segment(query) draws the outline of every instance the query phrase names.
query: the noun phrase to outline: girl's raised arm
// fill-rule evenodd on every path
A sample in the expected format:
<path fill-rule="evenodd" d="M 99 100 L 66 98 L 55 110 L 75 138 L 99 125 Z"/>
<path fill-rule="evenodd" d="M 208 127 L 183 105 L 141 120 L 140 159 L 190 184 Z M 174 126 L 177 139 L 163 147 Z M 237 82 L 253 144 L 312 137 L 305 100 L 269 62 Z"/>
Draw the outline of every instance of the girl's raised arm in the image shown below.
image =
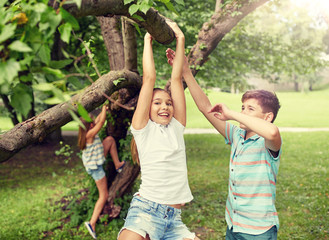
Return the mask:
<path fill-rule="evenodd" d="M 95 126 L 88 131 L 86 135 L 86 138 L 94 138 L 95 136 L 100 130 L 103 126 L 105 122 L 106 118 L 106 112 L 108 108 L 106 105 L 103 105 L 101 113 L 99 114 L 94 122 Z"/>
<path fill-rule="evenodd" d="M 136 130 L 141 129 L 146 126 L 149 119 L 149 113 L 152 100 L 154 84 L 155 84 L 156 75 L 153 55 L 152 42 L 152 36 L 147 32 L 144 38 L 143 62 L 143 82 L 139 96 L 137 105 L 136 110 L 133 116 L 132 121 L 132 125 Z"/>
<path fill-rule="evenodd" d="M 171 27 L 175 34 L 176 40 L 176 53 L 173 62 L 172 66 L 171 83 L 171 94 L 173 102 L 174 108 L 174 117 L 184 126 L 186 126 L 186 105 L 184 92 L 184 88 L 182 82 L 182 73 L 185 55 L 185 36 L 176 23 L 169 20 L 167 20 L 167 24 Z"/>

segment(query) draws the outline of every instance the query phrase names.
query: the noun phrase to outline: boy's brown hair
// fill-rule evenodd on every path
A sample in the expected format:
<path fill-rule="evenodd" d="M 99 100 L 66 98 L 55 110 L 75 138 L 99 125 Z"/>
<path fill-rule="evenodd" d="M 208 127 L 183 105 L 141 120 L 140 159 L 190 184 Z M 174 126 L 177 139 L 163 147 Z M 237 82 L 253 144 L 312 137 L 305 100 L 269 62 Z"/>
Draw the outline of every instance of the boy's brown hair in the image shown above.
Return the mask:
<path fill-rule="evenodd" d="M 254 99 L 258 100 L 258 104 L 262 107 L 263 113 L 272 112 L 273 114 L 273 118 L 272 123 L 273 123 L 281 106 L 280 105 L 279 101 L 275 93 L 269 91 L 263 90 L 251 90 L 244 93 L 241 100 L 243 102 L 248 99 Z"/>

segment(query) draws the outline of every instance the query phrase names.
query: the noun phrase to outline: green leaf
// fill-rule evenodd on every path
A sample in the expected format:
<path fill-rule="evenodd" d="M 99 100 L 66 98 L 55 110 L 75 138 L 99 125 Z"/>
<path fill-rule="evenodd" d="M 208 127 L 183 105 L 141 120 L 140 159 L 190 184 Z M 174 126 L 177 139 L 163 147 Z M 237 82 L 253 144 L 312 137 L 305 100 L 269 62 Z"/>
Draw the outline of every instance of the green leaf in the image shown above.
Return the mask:
<path fill-rule="evenodd" d="M 41 61 L 47 65 L 49 65 L 50 59 L 50 50 L 48 45 L 44 44 L 43 45 L 42 44 L 38 53 L 39 57 L 40 57 Z"/>
<path fill-rule="evenodd" d="M 128 12 L 129 10 L 129 13 L 131 16 L 135 14 L 139 9 L 139 6 L 135 4 L 134 4 L 130 6 Z"/>
<path fill-rule="evenodd" d="M 49 98 L 43 101 L 45 103 L 49 105 L 55 105 L 63 102 L 62 100 L 56 97 L 52 97 L 50 98 Z"/>
<path fill-rule="evenodd" d="M 31 104 L 32 100 L 31 93 L 30 95 L 31 90 L 30 88 L 23 84 L 17 84 L 13 90 L 13 93 L 11 97 L 11 101 L 10 103 L 17 111 L 21 113 L 26 117 L 30 110 L 32 106 Z"/>
<path fill-rule="evenodd" d="M 142 34 L 138 24 L 136 23 L 132 24 L 134 25 L 136 29 L 140 36 L 142 36 Z"/>
<path fill-rule="evenodd" d="M 64 75 L 61 70 L 57 69 L 55 69 L 48 67 L 43 67 L 42 69 L 45 73 L 52 74 L 58 77 L 59 78 L 63 78 L 65 77 L 65 73 Z"/>
<path fill-rule="evenodd" d="M 9 45 L 9 49 L 14 50 L 12 51 L 25 52 L 29 52 L 34 51 L 25 43 L 17 40 L 15 41 Z"/>
<path fill-rule="evenodd" d="M 131 4 L 129 3 L 134 2 L 134 0 L 124 0 L 124 5 Z"/>
<path fill-rule="evenodd" d="M 118 79 L 113 81 L 113 83 L 116 87 L 117 85 L 117 84 L 121 83 L 120 82 L 125 80 L 125 78 L 120 78 Z"/>
<path fill-rule="evenodd" d="M 79 24 L 75 17 L 73 17 L 70 13 L 65 10 L 66 9 L 61 8 L 60 11 L 63 20 L 71 25 L 74 30 L 78 30 L 80 29 Z M 80 1 L 81 3 L 81 0 Z"/>
<path fill-rule="evenodd" d="M 176 3 L 180 5 L 185 6 L 185 4 L 184 0 L 175 0 Z"/>
<path fill-rule="evenodd" d="M 84 125 L 81 121 L 79 117 L 75 114 L 75 112 L 70 109 L 67 109 L 71 116 L 73 120 L 79 124 L 79 126 L 80 126 L 84 129 L 86 129 Z"/>
<path fill-rule="evenodd" d="M 70 42 L 70 38 L 72 29 L 72 27 L 70 23 L 66 23 L 62 25 L 58 28 L 61 35 L 61 38 L 64 42 L 68 43 Z"/>
<path fill-rule="evenodd" d="M 78 107 L 77 109 L 79 114 L 84 120 L 88 122 L 92 122 L 93 121 L 89 115 L 88 111 L 79 103 L 78 104 L 77 103 Z"/>
<path fill-rule="evenodd" d="M 5 41 L 11 37 L 15 34 L 16 26 L 16 24 L 9 24 L 5 25 L 1 31 L 0 36 L 0 43 Z"/>
<path fill-rule="evenodd" d="M 52 84 L 48 83 L 38 83 L 40 84 L 35 84 L 33 85 L 33 89 L 41 91 L 51 91 L 55 88 L 54 87 Z"/>
<path fill-rule="evenodd" d="M 139 10 L 143 12 L 145 15 L 147 12 L 152 6 L 146 3 L 147 2 L 142 2 L 141 6 L 140 4 Z"/>
<path fill-rule="evenodd" d="M 165 2 L 166 7 L 171 11 L 178 15 L 180 14 L 175 10 L 175 9 L 172 3 L 170 2 Z"/>
<path fill-rule="evenodd" d="M 131 16 L 131 17 L 143 22 L 144 21 L 145 21 L 142 17 L 137 15 L 138 14 L 135 14 Z"/>
<path fill-rule="evenodd" d="M 63 68 L 73 62 L 73 59 L 64 59 L 66 60 L 52 61 L 50 62 L 49 67 L 57 69 L 59 69 Z"/>
<path fill-rule="evenodd" d="M 11 58 L 6 62 L 0 62 L 0 79 L 8 82 L 9 83 L 11 83 L 14 78 L 17 77 L 18 73 L 20 70 L 20 66 L 18 62 Z"/>

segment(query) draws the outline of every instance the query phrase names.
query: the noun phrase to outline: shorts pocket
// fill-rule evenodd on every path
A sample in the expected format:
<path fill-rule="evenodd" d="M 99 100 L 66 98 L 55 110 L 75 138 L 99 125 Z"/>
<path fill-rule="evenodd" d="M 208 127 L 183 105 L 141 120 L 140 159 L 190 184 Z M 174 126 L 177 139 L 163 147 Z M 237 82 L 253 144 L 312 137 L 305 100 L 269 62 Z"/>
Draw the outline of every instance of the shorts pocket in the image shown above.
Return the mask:
<path fill-rule="evenodd" d="M 138 197 L 134 197 L 133 199 L 130 207 L 131 209 L 136 208 L 140 209 L 144 211 L 148 211 L 147 212 L 151 211 L 152 207 L 147 200 L 144 200 Z"/>

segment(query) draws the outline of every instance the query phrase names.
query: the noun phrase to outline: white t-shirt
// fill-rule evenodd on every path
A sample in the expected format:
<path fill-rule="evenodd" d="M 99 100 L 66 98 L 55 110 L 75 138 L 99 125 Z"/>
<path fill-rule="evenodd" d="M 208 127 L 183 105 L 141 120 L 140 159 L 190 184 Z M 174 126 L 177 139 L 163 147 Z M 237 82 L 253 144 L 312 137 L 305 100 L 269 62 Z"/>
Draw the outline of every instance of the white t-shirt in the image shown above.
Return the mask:
<path fill-rule="evenodd" d="M 187 172 L 185 145 L 183 134 L 185 127 L 174 118 L 171 121 L 168 125 L 161 125 L 149 120 L 147 124 L 143 129 L 137 130 L 131 126 L 131 131 L 135 139 L 139 156 L 141 168 L 141 183 L 139 193 L 141 196 L 147 199 L 160 204 L 181 204 L 189 202 L 193 199 L 188 183 Z"/>

